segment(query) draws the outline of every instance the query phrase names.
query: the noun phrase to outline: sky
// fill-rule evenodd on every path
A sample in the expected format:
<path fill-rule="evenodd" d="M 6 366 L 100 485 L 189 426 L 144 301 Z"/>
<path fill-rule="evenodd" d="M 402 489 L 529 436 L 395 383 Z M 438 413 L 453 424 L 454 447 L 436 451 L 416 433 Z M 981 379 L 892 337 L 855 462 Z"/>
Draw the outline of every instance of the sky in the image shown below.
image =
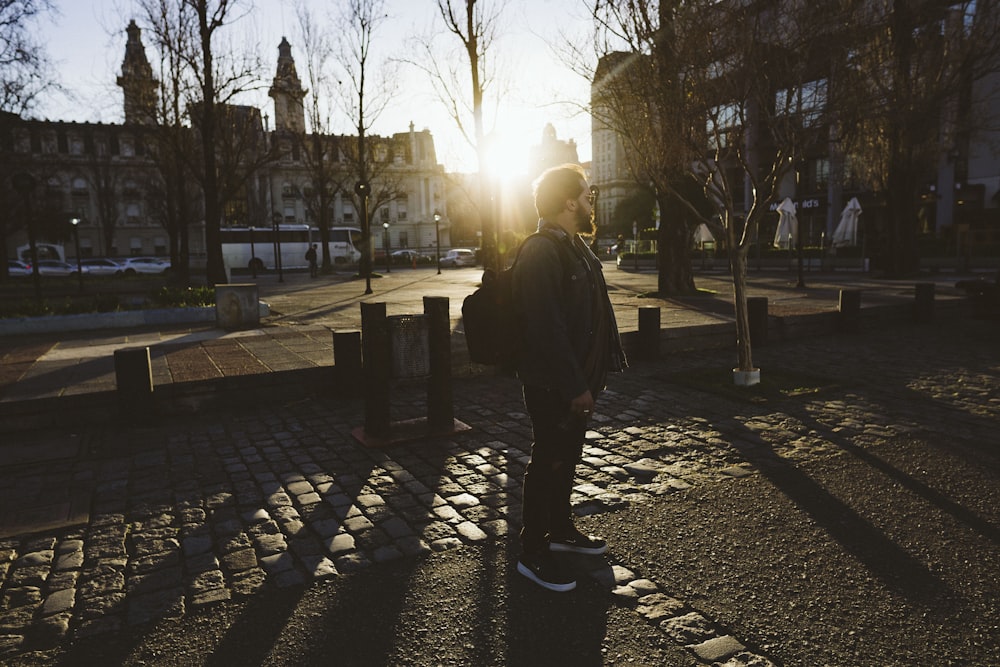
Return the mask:
<path fill-rule="evenodd" d="M 487 131 L 491 130 L 489 116 L 494 117 L 498 169 L 516 173 L 526 170 L 529 148 L 539 143 L 545 124 L 552 123 L 559 139 L 575 139 L 581 161 L 590 160 L 590 116 L 580 111 L 589 98 L 589 83 L 564 63 L 556 48 L 561 41 L 587 39 L 586 0 L 499 0 L 503 6 L 503 27 L 494 52 L 503 64 L 509 84 L 495 113 L 487 114 Z M 71 97 L 49 97 L 33 115 L 54 120 L 110 123 L 123 121 L 121 89 L 114 83 L 122 65 L 128 20 L 141 17 L 130 0 L 53 0 L 61 14 L 41 26 L 41 35 L 61 81 Z M 427 76 L 411 66 L 401 66 L 398 95 L 373 126 L 372 133 L 384 135 L 407 131 L 412 120 L 417 130 L 429 129 L 434 136 L 439 160 L 449 172 L 475 172 L 475 155 L 431 90 Z M 263 90 L 239 102 L 256 105 L 273 117 L 272 104 L 265 92 L 275 71 L 279 43 L 283 35 L 290 41 L 300 79 L 305 80 L 305 54 L 298 49 L 298 21 L 293 0 L 240 0 L 254 9 L 235 26 L 233 36 L 260 45 L 265 64 Z M 376 34 L 380 57 L 404 57 L 415 50 L 410 38 L 432 32 L 437 16 L 436 0 L 386 0 L 388 18 Z M 327 15 L 329 8 L 342 6 L 344 0 L 304 0 L 320 18 Z M 456 36 L 448 35 L 443 43 L 451 49 L 460 46 Z M 148 56 L 152 59 L 150 40 L 144 36 Z M 339 132 L 349 133 L 347 122 Z"/>

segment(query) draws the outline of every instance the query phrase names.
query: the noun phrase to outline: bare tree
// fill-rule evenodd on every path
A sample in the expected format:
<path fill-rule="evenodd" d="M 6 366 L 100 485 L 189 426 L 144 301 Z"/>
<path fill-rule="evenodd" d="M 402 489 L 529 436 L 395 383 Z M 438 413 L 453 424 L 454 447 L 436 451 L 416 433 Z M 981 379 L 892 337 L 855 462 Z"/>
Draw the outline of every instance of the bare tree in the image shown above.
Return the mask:
<path fill-rule="evenodd" d="M 154 110 L 155 117 L 145 132 L 151 157 L 159 176 L 147 184 L 147 201 L 155 215 L 168 233 L 173 279 L 184 286 L 190 283 L 190 251 L 189 226 L 199 211 L 195 203 L 198 199 L 193 176 L 193 166 L 197 163 L 198 152 L 190 126 L 189 101 L 197 96 L 193 92 L 193 80 L 186 68 L 192 48 L 194 14 L 174 0 L 140 0 L 139 5 L 147 29 L 158 54 L 156 87 L 152 90 L 138 93 L 138 99 L 143 99 L 143 95 L 155 95 L 156 100 L 145 100 Z"/>
<path fill-rule="evenodd" d="M 487 136 L 484 117 L 484 102 L 495 80 L 490 58 L 493 54 L 503 3 L 486 0 L 437 0 L 438 11 L 448 32 L 461 42 L 466 68 L 464 75 L 454 60 L 440 58 L 435 53 L 431 42 L 426 41 L 421 45 L 425 53 L 424 61 L 414 63 L 426 73 L 437 95 L 464 137 L 477 152 L 479 178 L 479 215 L 481 222 L 483 263 L 485 267 L 497 268 L 499 261 L 497 226 L 492 204 L 492 186 L 487 177 L 489 172 Z M 462 81 L 467 76 L 467 82 L 469 94 L 464 94 Z"/>
<path fill-rule="evenodd" d="M 95 197 L 95 206 L 97 214 L 97 222 L 102 233 L 103 249 L 103 254 L 110 255 L 114 242 L 116 228 L 119 222 L 118 201 L 118 189 L 120 184 L 119 173 L 112 161 L 110 153 L 105 145 L 98 145 L 95 152 L 90 155 L 88 161 L 89 172 L 88 177 L 89 183 Z"/>
<path fill-rule="evenodd" d="M 55 13 L 55 8 L 49 0 L 0 0 L 0 137 L 8 137 L 19 120 L 19 116 L 32 110 L 43 93 L 57 86 L 44 45 L 36 39 L 33 30 L 38 20 L 48 13 Z M 0 250 L 4 257 L 8 257 L 7 238 L 13 225 L 9 221 L 9 212 L 15 209 L 20 200 L 11 188 L 11 175 L 27 166 L 6 158 L 11 151 L 6 138 L 0 146 Z M 8 268 L 5 263 L 0 269 L 0 281 L 8 278 Z"/>
<path fill-rule="evenodd" d="M 746 260 L 758 228 L 795 163 L 822 134 L 822 123 L 814 116 L 822 110 L 815 99 L 802 101 L 807 84 L 825 75 L 813 64 L 823 21 L 818 8 L 677 0 L 652 6 L 637 2 L 597 4 L 594 11 L 601 62 L 595 77 L 595 116 L 625 140 L 635 181 L 650 184 L 660 206 L 660 286 L 662 295 L 694 288 L 688 252 L 695 223 L 704 222 L 725 234 L 733 277 L 737 322 L 739 371 L 753 371 L 746 298 Z"/>
<path fill-rule="evenodd" d="M 161 58 L 163 85 L 159 113 L 162 132 L 158 136 L 162 171 L 164 175 L 166 216 L 167 224 L 179 233 L 178 253 L 185 255 L 185 229 L 191 210 L 185 198 L 189 176 L 200 184 L 203 196 L 208 285 L 224 282 L 226 276 L 222 253 L 220 229 L 227 205 L 235 198 L 243 201 L 249 197 L 245 189 L 249 177 L 275 156 L 266 143 L 259 114 L 234 104 L 235 98 L 261 85 L 262 64 L 258 55 L 227 41 L 227 29 L 253 8 L 247 0 L 140 0 L 152 30 L 155 44 Z M 195 130 L 196 144 L 189 144 L 187 122 Z M 190 159 L 190 147 L 196 146 L 197 159 Z M 245 205 L 236 204 L 236 210 L 246 209 Z"/>
<path fill-rule="evenodd" d="M 353 145 L 343 144 L 340 149 L 350 171 L 356 175 L 358 187 L 354 187 L 354 203 L 362 218 L 363 246 L 361 271 L 367 280 L 366 293 L 370 293 L 373 255 L 371 236 L 371 218 L 374 211 L 397 196 L 397 184 L 388 181 L 387 166 L 392 163 L 374 154 L 369 145 L 368 133 L 392 98 L 396 81 L 396 67 L 389 59 L 378 60 L 373 50 L 376 34 L 387 18 L 385 0 L 349 0 L 339 16 L 338 25 L 342 38 L 336 60 L 341 73 L 338 101 L 346 117 L 350 119 L 357 134 Z"/>
<path fill-rule="evenodd" d="M 38 19 L 45 15 L 56 11 L 50 0 L 0 0 L 0 111 L 21 114 L 31 110 L 42 94 L 56 86 L 49 59 L 43 44 L 33 35 L 32 30 Z"/>
<path fill-rule="evenodd" d="M 988 129 L 984 118 L 971 107 L 971 88 L 1000 71 L 1000 7 L 991 2 L 951 2 L 888 0 L 875 3 L 845 2 L 846 30 L 854 33 L 854 39 L 843 40 L 839 58 L 843 65 L 834 74 L 838 123 L 835 127 L 840 149 L 861 178 L 870 183 L 885 202 L 881 223 L 868 244 L 879 266 L 892 276 L 910 275 L 918 271 L 918 200 L 921 184 L 935 181 L 940 163 L 967 158 L 969 138 L 979 130 Z M 995 105 L 1000 91 L 980 88 Z"/>
<path fill-rule="evenodd" d="M 306 77 L 311 95 L 305 110 L 309 128 L 293 139 L 299 143 L 301 157 L 309 179 L 309 188 L 302 193 L 305 207 L 318 226 L 322 251 L 322 267 L 325 272 L 331 270 L 331 259 L 329 245 L 334 203 L 339 192 L 345 192 L 344 181 L 347 176 L 341 161 L 345 139 L 334 135 L 332 118 L 333 112 L 332 104 L 336 89 L 330 72 L 334 51 L 329 32 L 320 28 L 322 24 L 304 2 L 297 6 L 299 33 L 305 58 Z"/>

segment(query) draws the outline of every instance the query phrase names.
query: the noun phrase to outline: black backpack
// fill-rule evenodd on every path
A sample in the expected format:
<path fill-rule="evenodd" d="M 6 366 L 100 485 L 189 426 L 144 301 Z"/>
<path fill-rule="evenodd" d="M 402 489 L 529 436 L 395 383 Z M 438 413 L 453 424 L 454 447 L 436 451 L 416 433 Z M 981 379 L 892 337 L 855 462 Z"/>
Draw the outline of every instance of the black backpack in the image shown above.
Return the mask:
<path fill-rule="evenodd" d="M 512 278 L 517 259 L 517 254 L 512 264 L 498 273 L 490 268 L 485 269 L 480 287 L 464 299 L 462 309 L 466 341 L 470 360 L 480 364 L 496 366 L 506 369 L 513 369 L 518 360 L 520 344 L 520 332 L 517 326 L 512 295 Z M 554 237 L 543 232 L 537 232 L 531 236 L 538 235 L 545 236 L 558 243 Z M 527 237 L 518 249 L 518 254 L 525 241 Z"/>

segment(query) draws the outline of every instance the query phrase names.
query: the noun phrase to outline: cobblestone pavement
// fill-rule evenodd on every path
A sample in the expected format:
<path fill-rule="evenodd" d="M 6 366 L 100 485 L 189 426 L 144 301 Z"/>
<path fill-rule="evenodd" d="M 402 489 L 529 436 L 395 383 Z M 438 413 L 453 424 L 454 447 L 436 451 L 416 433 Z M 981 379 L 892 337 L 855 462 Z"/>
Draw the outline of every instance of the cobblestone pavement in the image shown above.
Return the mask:
<path fill-rule="evenodd" d="M 85 498 L 83 523 L 0 538 L 0 658 L 31 648 L 107 633 L 162 618 L 175 618 L 212 603 L 253 595 L 264 587 L 294 587 L 321 578 L 351 574 L 374 563 L 424 556 L 511 535 L 518 527 L 521 476 L 528 458 L 530 427 L 515 380 L 482 376 L 455 382 L 455 417 L 473 426 L 472 432 L 380 450 L 362 448 L 350 436 L 363 412 L 360 400 L 337 401 L 319 398 L 250 406 L 246 410 L 138 427 L 91 428 L 82 433 L 43 433 L 48 442 L 73 443 L 78 454 L 1 469 L 2 501 L 27 507 L 43 493 Z M 913 327 L 898 327 L 856 336 L 833 336 L 763 348 L 754 353 L 766 381 L 768 372 L 801 373 L 802 394 L 762 397 L 756 403 L 732 398 L 726 391 L 693 390 L 691 382 L 719 364 L 718 355 L 661 359 L 612 378 L 592 424 L 574 492 L 574 510 L 582 516 L 606 512 L 692 487 L 749 475 L 779 459 L 801 461 L 842 455 L 842 441 L 862 448 L 881 439 L 922 432 L 995 443 L 1000 359 L 995 342 L 995 322 L 964 320 Z M 611 563 L 590 574 L 616 595 L 639 598 L 638 612 L 703 664 L 770 665 L 771 660 L 746 648 L 743 641 L 658 588 L 649 575 L 626 563 Z M 419 416 L 424 408 L 422 386 L 394 385 L 393 419 Z"/>

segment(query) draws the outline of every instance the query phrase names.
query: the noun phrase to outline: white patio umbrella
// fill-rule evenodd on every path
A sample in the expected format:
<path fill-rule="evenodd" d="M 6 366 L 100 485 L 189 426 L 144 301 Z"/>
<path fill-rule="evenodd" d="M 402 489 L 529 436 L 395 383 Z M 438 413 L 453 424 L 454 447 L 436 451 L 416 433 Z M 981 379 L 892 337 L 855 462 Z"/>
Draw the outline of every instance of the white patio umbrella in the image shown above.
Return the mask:
<path fill-rule="evenodd" d="M 798 232 L 797 227 L 797 220 L 795 207 L 791 199 L 786 197 L 777 208 L 779 215 L 779 223 L 774 236 L 773 246 L 779 248 L 788 248 L 792 239 L 796 237 Z"/>
<path fill-rule="evenodd" d="M 831 241 L 833 248 L 853 246 L 857 245 L 858 227 L 859 217 L 862 211 L 860 204 L 856 198 L 852 198 L 843 209 L 840 221 L 833 234 Z"/>
<path fill-rule="evenodd" d="M 710 243 L 715 241 L 714 237 L 705 223 L 701 223 L 696 229 L 694 233 L 694 240 L 698 245 L 699 247 L 703 247 L 703 243 Z"/>

